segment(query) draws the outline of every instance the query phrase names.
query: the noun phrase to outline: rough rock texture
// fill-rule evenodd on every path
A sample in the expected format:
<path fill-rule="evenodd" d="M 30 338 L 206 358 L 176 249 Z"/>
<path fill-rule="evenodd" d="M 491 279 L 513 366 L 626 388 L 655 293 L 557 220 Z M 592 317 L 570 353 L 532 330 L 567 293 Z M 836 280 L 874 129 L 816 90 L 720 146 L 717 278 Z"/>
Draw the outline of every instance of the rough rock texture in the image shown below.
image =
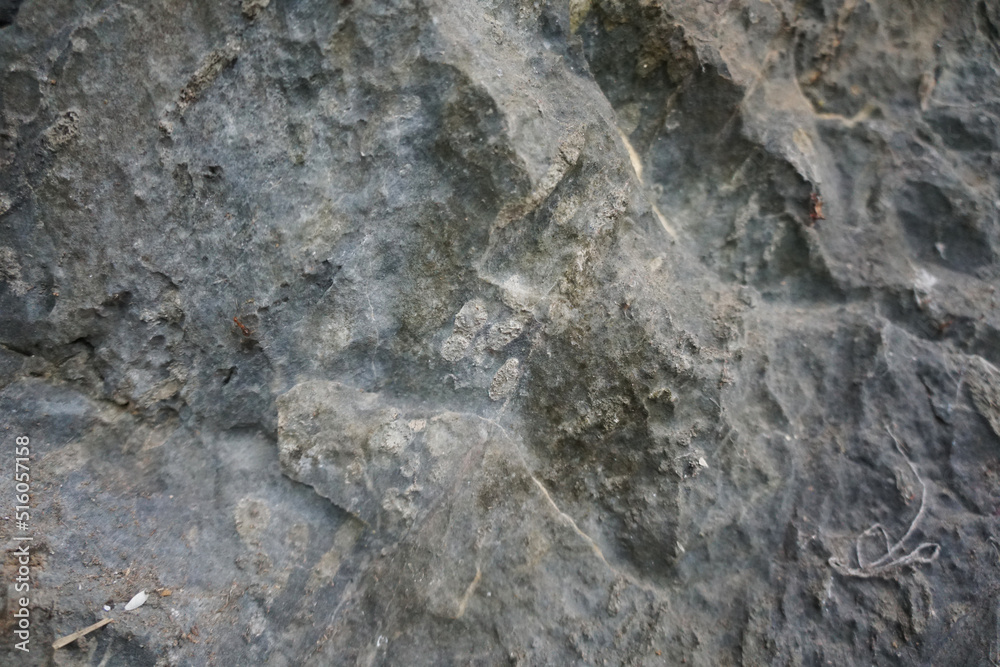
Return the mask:
<path fill-rule="evenodd" d="M 4 558 L 0 659 L 5 664 L 108 665 L 591 665 L 985 665 L 1000 662 L 1000 169 L 1000 10 L 996 2 L 909 0 L 245 0 L 241 2 L 30 0 L 0 3 L 0 415 Z M 31 654 L 13 649 L 13 439 L 31 437 L 33 570 Z M 50 643 L 108 614 L 116 622 L 62 650 Z M 135 612 L 121 609 L 141 589 L 151 598 Z"/>

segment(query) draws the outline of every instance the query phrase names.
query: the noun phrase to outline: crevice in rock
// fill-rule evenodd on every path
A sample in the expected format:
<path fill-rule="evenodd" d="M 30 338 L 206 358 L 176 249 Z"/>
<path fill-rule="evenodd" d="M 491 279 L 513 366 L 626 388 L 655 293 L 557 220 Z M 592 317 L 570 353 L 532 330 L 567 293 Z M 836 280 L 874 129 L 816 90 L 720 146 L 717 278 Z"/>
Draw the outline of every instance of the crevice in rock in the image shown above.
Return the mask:
<path fill-rule="evenodd" d="M 1 29 L 10 25 L 14 22 L 23 0 L 0 0 L 0 29 Z"/>

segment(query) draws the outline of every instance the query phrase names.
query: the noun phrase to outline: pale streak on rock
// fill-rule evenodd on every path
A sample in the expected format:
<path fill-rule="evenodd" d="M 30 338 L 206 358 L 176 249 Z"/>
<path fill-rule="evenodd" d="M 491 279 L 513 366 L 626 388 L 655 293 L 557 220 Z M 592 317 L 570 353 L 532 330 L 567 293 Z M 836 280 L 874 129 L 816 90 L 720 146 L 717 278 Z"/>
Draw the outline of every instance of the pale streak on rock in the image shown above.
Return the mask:
<path fill-rule="evenodd" d="M 611 570 L 618 574 L 614 567 L 608 562 L 598 544 L 585 532 L 581 529 L 573 518 L 561 510 L 552 498 L 545 486 L 532 474 L 531 479 L 540 491 L 547 502 L 562 520 L 579 536 L 584 539 L 601 561 Z"/>
<path fill-rule="evenodd" d="M 482 575 L 480 567 L 477 566 L 476 571 L 476 575 L 470 583 L 462 597 L 459 601 L 458 610 L 454 618 L 456 620 L 462 617 L 464 614 L 469 600 L 481 581 Z"/>

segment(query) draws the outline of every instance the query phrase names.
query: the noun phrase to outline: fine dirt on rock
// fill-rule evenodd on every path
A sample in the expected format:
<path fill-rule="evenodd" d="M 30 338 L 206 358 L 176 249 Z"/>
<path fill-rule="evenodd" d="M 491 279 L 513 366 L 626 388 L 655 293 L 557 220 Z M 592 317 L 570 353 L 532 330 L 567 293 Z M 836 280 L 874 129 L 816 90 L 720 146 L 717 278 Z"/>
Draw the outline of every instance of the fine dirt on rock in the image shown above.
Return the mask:
<path fill-rule="evenodd" d="M 16 665 L 987 665 L 1000 665 L 1000 10 L 995 2 L 908 0 L 249 0 L 226 2 L 0 1 L 0 539 L 4 547 L 0 663 Z M 18 536 L 31 535 L 31 653 L 16 649 Z M 30 522 L 15 523 L 15 438 L 30 438 Z M 51 642 L 109 616 L 114 622 L 57 651 Z M 148 601 L 127 613 L 124 604 L 145 589 Z"/>

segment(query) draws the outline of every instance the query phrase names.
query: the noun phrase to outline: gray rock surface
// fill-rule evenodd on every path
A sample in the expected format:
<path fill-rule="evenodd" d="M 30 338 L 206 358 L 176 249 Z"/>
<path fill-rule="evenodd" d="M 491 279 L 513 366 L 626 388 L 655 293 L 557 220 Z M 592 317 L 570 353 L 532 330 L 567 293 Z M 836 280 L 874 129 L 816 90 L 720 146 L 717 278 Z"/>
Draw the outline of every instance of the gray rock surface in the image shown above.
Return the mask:
<path fill-rule="evenodd" d="M 115 1 L 30 0 L 0 3 L 0 424 L 4 611 L 0 663 L 68 665 L 872 665 L 985 665 L 1000 662 L 1000 85 L 1000 7 L 993 1 L 869 0 L 369 0 Z M 14 437 L 31 437 L 32 641 L 29 655 L 14 649 Z M 51 641 L 108 616 L 115 622 L 58 651 Z M 122 610 L 140 589 L 151 595 L 140 609 Z"/>

